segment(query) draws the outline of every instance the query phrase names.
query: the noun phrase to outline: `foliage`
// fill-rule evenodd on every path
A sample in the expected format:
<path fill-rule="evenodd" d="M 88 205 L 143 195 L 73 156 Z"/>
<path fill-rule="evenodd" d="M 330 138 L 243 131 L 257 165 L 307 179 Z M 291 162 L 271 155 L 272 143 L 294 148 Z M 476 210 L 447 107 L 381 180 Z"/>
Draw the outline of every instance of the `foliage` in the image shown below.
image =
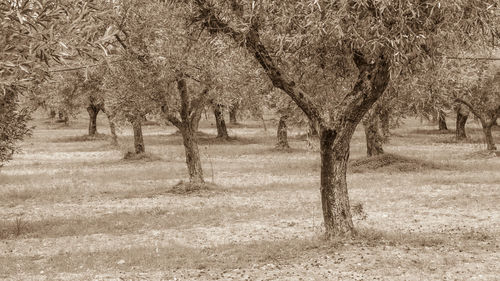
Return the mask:
<path fill-rule="evenodd" d="M 3 109 L 2 123 L 3 133 L 8 134 L 9 141 L 3 142 L 0 148 L 3 151 L 14 151 L 15 142 L 21 139 L 28 131 L 24 129 L 28 118 L 25 111 L 17 107 L 17 103 L 12 101 L 19 100 L 17 96 L 24 93 L 27 88 L 35 88 L 49 77 L 49 66 L 54 63 L 65 64 L 80 57 L 92 57 L 91 50 L 95 50 L 98 44 L 93 44 L 100 39 L 101 30 L 97 24 L 99 18 L 106 14 L 106 9 L 100 8 L 111 5 L 106 1 L 99 1 L 91 2 L 80 0 L 66 0 L 62 1 L 48 0 L 7 0 L 0 2 L 0 91 L 3 95 L 3 102 L 11 105 Z M 11 124 L 16 119 L 20 124 Z M 21 129 L 14 130 L 16 126 Z M 0 161 L 6 160 L 3 157 Z"/>

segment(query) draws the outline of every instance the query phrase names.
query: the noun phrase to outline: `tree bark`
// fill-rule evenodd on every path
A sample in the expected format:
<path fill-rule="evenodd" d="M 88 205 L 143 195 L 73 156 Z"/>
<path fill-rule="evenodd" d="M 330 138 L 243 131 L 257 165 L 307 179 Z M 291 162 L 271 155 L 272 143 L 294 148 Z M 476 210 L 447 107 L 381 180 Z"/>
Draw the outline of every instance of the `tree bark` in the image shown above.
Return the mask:
<path fill-rule="evenodd" d="M 142 127 L 142 120 L 139 119 L 141 118 L 134 118 L 131 122 L 133 127 L 134 139 L 134 144 L 135 152 L 136 154 L 140 154 L 145 152 L 145 147 L 143 138 Z"/>
<path fill-rule="evenodd" d="M 276 148 L 281 149 L 286 149 L 290 148 L 288 141 L 287 134 L 287 126 L 286 122 L 289 116 L 285 115 L 281 115 L 280 118 L 278 125 L 277 132 L 277 141 Z"/>
<path fill-rule="evenodd" d="M 380 112 L 379 116 L 380 122 L 380 131 L 383 143 L 387 143 L 389 141 L 390 135 L 390 121 L 391 111 L 388 107 L 383 107 Z"/>
<path fill-rule="evenodd" d="M 467 138 L 465 127 L 467 120 L 469 116 L 469 112 L 465 106 L 463 105 L 459 105 L 457 106 L 456 115 L 456 140 L 462 140 Z"/>
<path fill-rule="evenodd" d="M 380 123 L 374 107 L 373 111 L 368 111 L 366 118 L 363 123 L 365 131 L 367 150 L 367 156 L 369 157 L 384 154 L 383 147 L 383 138 L 380 132 Z"/>
<path fill-rule="evenodd" d="M 229 137 L 228 134 L 227 129 L 224 118 L 222 105 L 215 103 L 213 105 L 214 114 L 216 122 L 217 132 L 217 138 L 223 138 L 227 139 Z"/>
<path fill-rule="evenodd" d="M 439 110 L 438 113 L 438 125 L 439 131 L 444 131 L 448 130 L 445 117 L 446 117 L 445 113 L 441 110 Z"/>
<path fill-rule="evenodd" d="M 336 236 L 346 236 L 350 235 L 354 232 L 354 228 L 351 214 L 346 180 L 347 166 L 349 155 L 349 142 L 339 142 L 334 145 L 335 137 L 335 133 L 333 130 L 323 129 L 321 133 L 320 140 L 321 166 L 321 195 L 324 220 L 326 231 L 328 238 Z"/>
<path fill-rule="evenodd" d="M 87 111 L 89 115 L 89 122 L 88 135 L 91 136 L 95 136 L 97 133 L 97 117 L 100 110 L 100 109 L 98 106 L 90 105 L 87 107 Z"/>
<path fill-rule="evenodd" d="M 195 128 L 197 128 L 200 120 L 203 109 L 204 108 L 208 98 L 208 89 L 204 89 L 203 91 L 197 99 L 190 99 L 186 82 L 183 75 L 181 73 L 177 80 L 177 88 L 180 96 L 181 106 L 179 113 L 180 119 L 171 112 L 170 112 L 166 103 L 162 107 L 162 111 L 170 122 L 179 129 L 183 138 L 183 144 L 185 149 L 186 161 L 189 176 L 191 184 L 203 184 L 204 182 L 203 173 Z"/>
<path fill-rule="evenodd" d="M 492 134 L 492 132 L 493 122 L 489 122 L 489 124 L 482 124 L 483 128 L 483 132 L 485 136 L 485 140 L 487 145 L 487 150 L 491 150 L 492 151 L 497 150 Z"/>
<path fill-rule="evenodd" d="M 197 142 L 197 138 L 193 129 L 191 125 L 187 124 L 183 127 L 180 130 L 182 134 L 184 149 L 185 147 L 186 162 L 188 169 L 190 183 L 194 183 L 199 184 L 204 183 L 203 173 L 199 151 Z"/>
<path fill-rule="evenodd" d="M 238 106 L 236 105 L 232 105 L 229 110 L 230 124 L 234 125 L 237 124 L 237 116 Z"/>

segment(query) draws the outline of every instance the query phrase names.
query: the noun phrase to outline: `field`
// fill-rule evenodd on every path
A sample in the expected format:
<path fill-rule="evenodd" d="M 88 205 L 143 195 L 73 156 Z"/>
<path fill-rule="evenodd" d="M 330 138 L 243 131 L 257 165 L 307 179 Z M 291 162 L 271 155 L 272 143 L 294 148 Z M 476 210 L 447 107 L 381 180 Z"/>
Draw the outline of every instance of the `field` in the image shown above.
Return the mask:
<path fill-rule="evenodd" d="M 298 129 L 290 130 L 291 151 L 274 150 L 275 134 L 273 123 L 268 121 L 268 130 L 264 131 L 260 122 L 249 121 L 230 129 L 233 140 L 220 141 L 214 140 L 215 130 L 209 120 L 202 120 L 200 143 L 205 179 L 213 184 L 209 189 L 189 194 L 177 193 L 171 188 L 187 177 L 182 141 L 173 127 L 145 126 L 146 150 L 152 155 L 151 159 L 123 160 L 124 151 L 132 146 L 131 129 L 120 131 L 121 148 L 112 147 L 105 138 L 86 142 L 82 137 L 86 132 L 86 120 L 82 118 L 67 126 L 40 119 L 32 137 L 25 141 L 22 152 L 0 170 L 0 279 L 5 280 L 427 280 L 498 280 L 500 273 L 500 158 L 478 152 L 485 148 L 478 125 L 471 120 L 468 129 L 471 139 L 463 143 L 453 143 L 453 134 L 439 134 L 434 127 L 410 119 L 394 132 L 391 142 L 385 146 L 386 152 L 409 158 L 377 170 L 366 166 L 352 166 L 348 176 L 349 191 L 358 233 L 353 239 L 326 242 L 322 237 L 322 218 L 319 189 L 319 153 L 309 150 Z M 362 159 L 365 154 L 364 134 L 359 127 L 352 142 L 351 160 Z M 99 132 L 108 132 L 104 118 L 99 120 Z M 500 130 L 495 130 L 497 145 L 500 139 Z"/>

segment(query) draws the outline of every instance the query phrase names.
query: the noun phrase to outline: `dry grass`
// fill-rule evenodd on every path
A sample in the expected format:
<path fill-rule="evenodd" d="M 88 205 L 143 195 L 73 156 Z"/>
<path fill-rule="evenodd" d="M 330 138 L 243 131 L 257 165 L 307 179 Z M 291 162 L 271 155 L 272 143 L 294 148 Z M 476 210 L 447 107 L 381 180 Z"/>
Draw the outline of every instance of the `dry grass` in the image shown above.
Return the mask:
<path fill-rule="evenodd" d="M 351 145 L 351 160 L 348 181 L 357 235 L 351 239 L 322 240 L 322 219 L 319 189 L 319 154 L 308 149 L 306 142 L 298 137 L 303 131 L 295 129 L 290 132 L 291 150 L 274 151 L 275 138 L 270 121 L 268 133 L 261 129 L 261 120 L 230 127 L 231 141 L 215 141 L 215 130 L 210 121 L 203 120 L 200 150 L 207 185 L 194 188 L 185 183 L 187 176 L 181 138 L 172 127 L 148 126 L 144 128 L 147 156 L 137 161 L 123 160 L 122 152 L 100 141 L 82 141 L 77 137 L 86 133 L 85 119 L 71 122 L 68 126 L 40 123 L 33 137 L 24 144 L 24 151 L 0 171 L 0 279 L 15 280 L 287 280 L 417 280 L 468 279 L 495 280 L 500 273 L 500 205 L 500 158 L 483 155 L 481 143 L 437 143 L 438 138 L 451 138 L 449 134 L 437 134 L 434 129 L 411 120 L 395 132 L 390 144 L 383 147 L 389 154 L 366 160 L 363 131 L 357 130 Z M 122 151 L 132 147 L 131 131 L 122 130 L 120 137 Z M 469 127 L 471 138 L 480 138 L 480 131 Z M 99 128 L 104 131 L 105 120 L 100 115 Z M 498 143 L 499 131 L 494 131 Z"/>

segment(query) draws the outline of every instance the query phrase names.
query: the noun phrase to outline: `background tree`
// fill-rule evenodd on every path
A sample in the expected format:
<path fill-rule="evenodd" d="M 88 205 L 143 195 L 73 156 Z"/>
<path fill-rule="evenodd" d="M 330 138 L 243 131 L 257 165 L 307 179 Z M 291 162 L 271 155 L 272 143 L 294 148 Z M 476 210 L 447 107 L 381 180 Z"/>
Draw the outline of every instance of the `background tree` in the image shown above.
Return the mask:
<path fill-rule="evenodd" d="M 487 150 L 496 150 L 496 146 L 493 139 L 492 132 L 492 128 L 495 124 L 498 117 L 500 117 L 500 68 L 485 62 L 477 61 L 473 68 L 469 63 L 467 68 L 462 68 L 462 73 L 455 82 L 457 86 L 455 101 L 465 106 L 480 120 L 485 138 Z"/>

